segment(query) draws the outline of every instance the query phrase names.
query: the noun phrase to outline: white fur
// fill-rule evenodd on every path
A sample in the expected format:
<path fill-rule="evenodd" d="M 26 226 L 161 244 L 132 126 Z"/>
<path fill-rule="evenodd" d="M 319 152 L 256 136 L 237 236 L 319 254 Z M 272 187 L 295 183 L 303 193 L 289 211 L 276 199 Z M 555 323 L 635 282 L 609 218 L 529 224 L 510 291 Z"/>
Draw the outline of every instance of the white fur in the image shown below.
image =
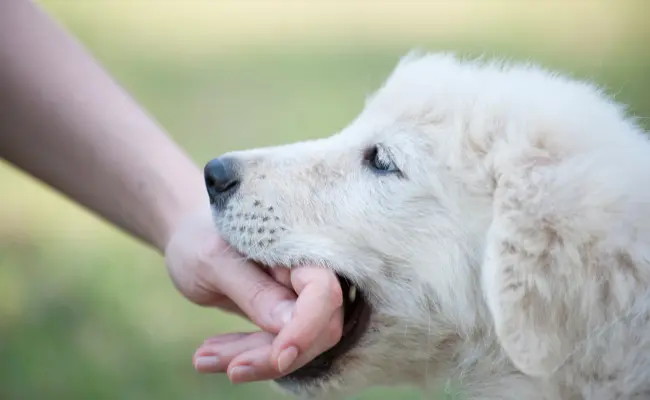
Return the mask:
<path fill-rule="evenodd" d="M 254 260 L 270 266 L 294 267 L 313 261 L 352 278 L 374 307 L 370 328 L 357 347 L 335 363 L 333 376 L 293 390 L 314 395 L 344 394 L 370 385 L 411 383 L 425 387 L 454 381 L 470 399 L 650 399 L 650 147 L 644 133 L 625 115 L 622 108 L 593 86 L 528 65 L 512 65 L 480 60 L 461 60 L 449 54 L 411 54 L 404 58 L 382 88 L 369 100 L 361 114 L 343 131 L 327 139 L 228 154 L 240 161 L 243 184 L 224 212 L 215 213 L 216 224 L 234 247 Z M 377 144 L 383 145 L 402 174 L 377 174 L 363 162 L 364 151 Z"/>

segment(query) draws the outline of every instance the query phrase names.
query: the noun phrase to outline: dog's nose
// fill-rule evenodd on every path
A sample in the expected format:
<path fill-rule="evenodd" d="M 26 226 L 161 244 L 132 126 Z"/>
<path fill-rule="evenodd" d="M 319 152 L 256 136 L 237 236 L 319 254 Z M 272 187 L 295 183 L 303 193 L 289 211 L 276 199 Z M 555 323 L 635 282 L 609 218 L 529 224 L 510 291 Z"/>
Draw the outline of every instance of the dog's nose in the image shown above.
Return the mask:
<path fill-rule="evenodd" d="M 210 201 L 215 207 L 220 208 L 225 205 L 230 197 L 236 192 L 240 185 L 240 177 L 236 161 L 231 158 L 225 157 L 219 157 L 208 162 L 204 168 L 204 177 L 207 190 Z"/>

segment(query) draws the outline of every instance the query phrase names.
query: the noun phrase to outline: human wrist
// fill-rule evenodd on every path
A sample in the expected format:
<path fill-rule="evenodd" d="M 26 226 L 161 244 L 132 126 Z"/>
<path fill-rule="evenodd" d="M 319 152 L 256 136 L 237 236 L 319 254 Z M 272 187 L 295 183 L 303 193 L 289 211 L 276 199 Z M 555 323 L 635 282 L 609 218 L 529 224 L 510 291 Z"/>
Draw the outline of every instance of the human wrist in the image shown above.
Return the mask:
<path fill-rule="evenodd" d="M 157 218 L 160 223 L 158 230 L 155 234 L 156 242 L 154 245 L 161 253 L 164 253 L 170 240 L 188 218 L 200 214 L 205 218 L 210 218 L 208 201 L 203 182 L 202 176 L 197 167 L 191 174 L 187 174 L 180 184 L 167 189 L 165 200 L 157 203 Z"/>

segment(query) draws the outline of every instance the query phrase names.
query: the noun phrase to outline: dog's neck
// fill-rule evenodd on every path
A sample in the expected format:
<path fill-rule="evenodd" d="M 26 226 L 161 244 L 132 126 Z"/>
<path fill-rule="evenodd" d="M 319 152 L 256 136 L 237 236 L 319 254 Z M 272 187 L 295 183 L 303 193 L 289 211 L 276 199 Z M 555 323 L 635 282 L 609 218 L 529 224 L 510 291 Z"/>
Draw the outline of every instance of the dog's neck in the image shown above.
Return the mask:
<path fill-rule="evenodd" d="M 453 316 L 451 320 L 440 322 L 443 326 L 441 330 L 449 333 L 437 343 L 434 359 L 428 367 L 423 368 L 430 371 L 423 384 L 427 391 L 432 390 L 440 391 L 441 387 L 460 391 L 465 399 L 479 399 L 484 400 L 493 399 L 506 400 L 510 399 L 545 400 L 564 398 L 559 395 L 542 392 L 540 383 L 517 370 L 510 361 L 497 339 L 485 299 L 479 290 L 472 292 L 465 293 L 461 302 L 451 302 L 446 305 L 453 308 L 442 313 L 447 317 Z M 489 215 L 486 215 L 485 222 L 475 221 L 467 243 L 474 251 L 460 268 L 467 268 L 474 283 L 466 289 L 479 287 L 484 240 L 489 222 Z M 438 368 L 430 368 L 436 363 Z M 459 286 L 455 290 L 463 290 Z"/>

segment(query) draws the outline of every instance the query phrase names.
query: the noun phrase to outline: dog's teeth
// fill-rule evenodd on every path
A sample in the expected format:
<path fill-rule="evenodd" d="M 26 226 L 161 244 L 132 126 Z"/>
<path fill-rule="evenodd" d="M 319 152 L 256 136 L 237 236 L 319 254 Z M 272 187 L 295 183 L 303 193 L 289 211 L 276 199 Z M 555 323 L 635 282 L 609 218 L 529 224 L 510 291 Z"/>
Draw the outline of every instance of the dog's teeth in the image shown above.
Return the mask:
<path fill-rule="evenodd" d="M 350 302 L 354 302 L 356 298 L 357 293 L 357 289 L 356 286 L 351 286 L 348 295 L 348 299 L 349 297 Z"/>

